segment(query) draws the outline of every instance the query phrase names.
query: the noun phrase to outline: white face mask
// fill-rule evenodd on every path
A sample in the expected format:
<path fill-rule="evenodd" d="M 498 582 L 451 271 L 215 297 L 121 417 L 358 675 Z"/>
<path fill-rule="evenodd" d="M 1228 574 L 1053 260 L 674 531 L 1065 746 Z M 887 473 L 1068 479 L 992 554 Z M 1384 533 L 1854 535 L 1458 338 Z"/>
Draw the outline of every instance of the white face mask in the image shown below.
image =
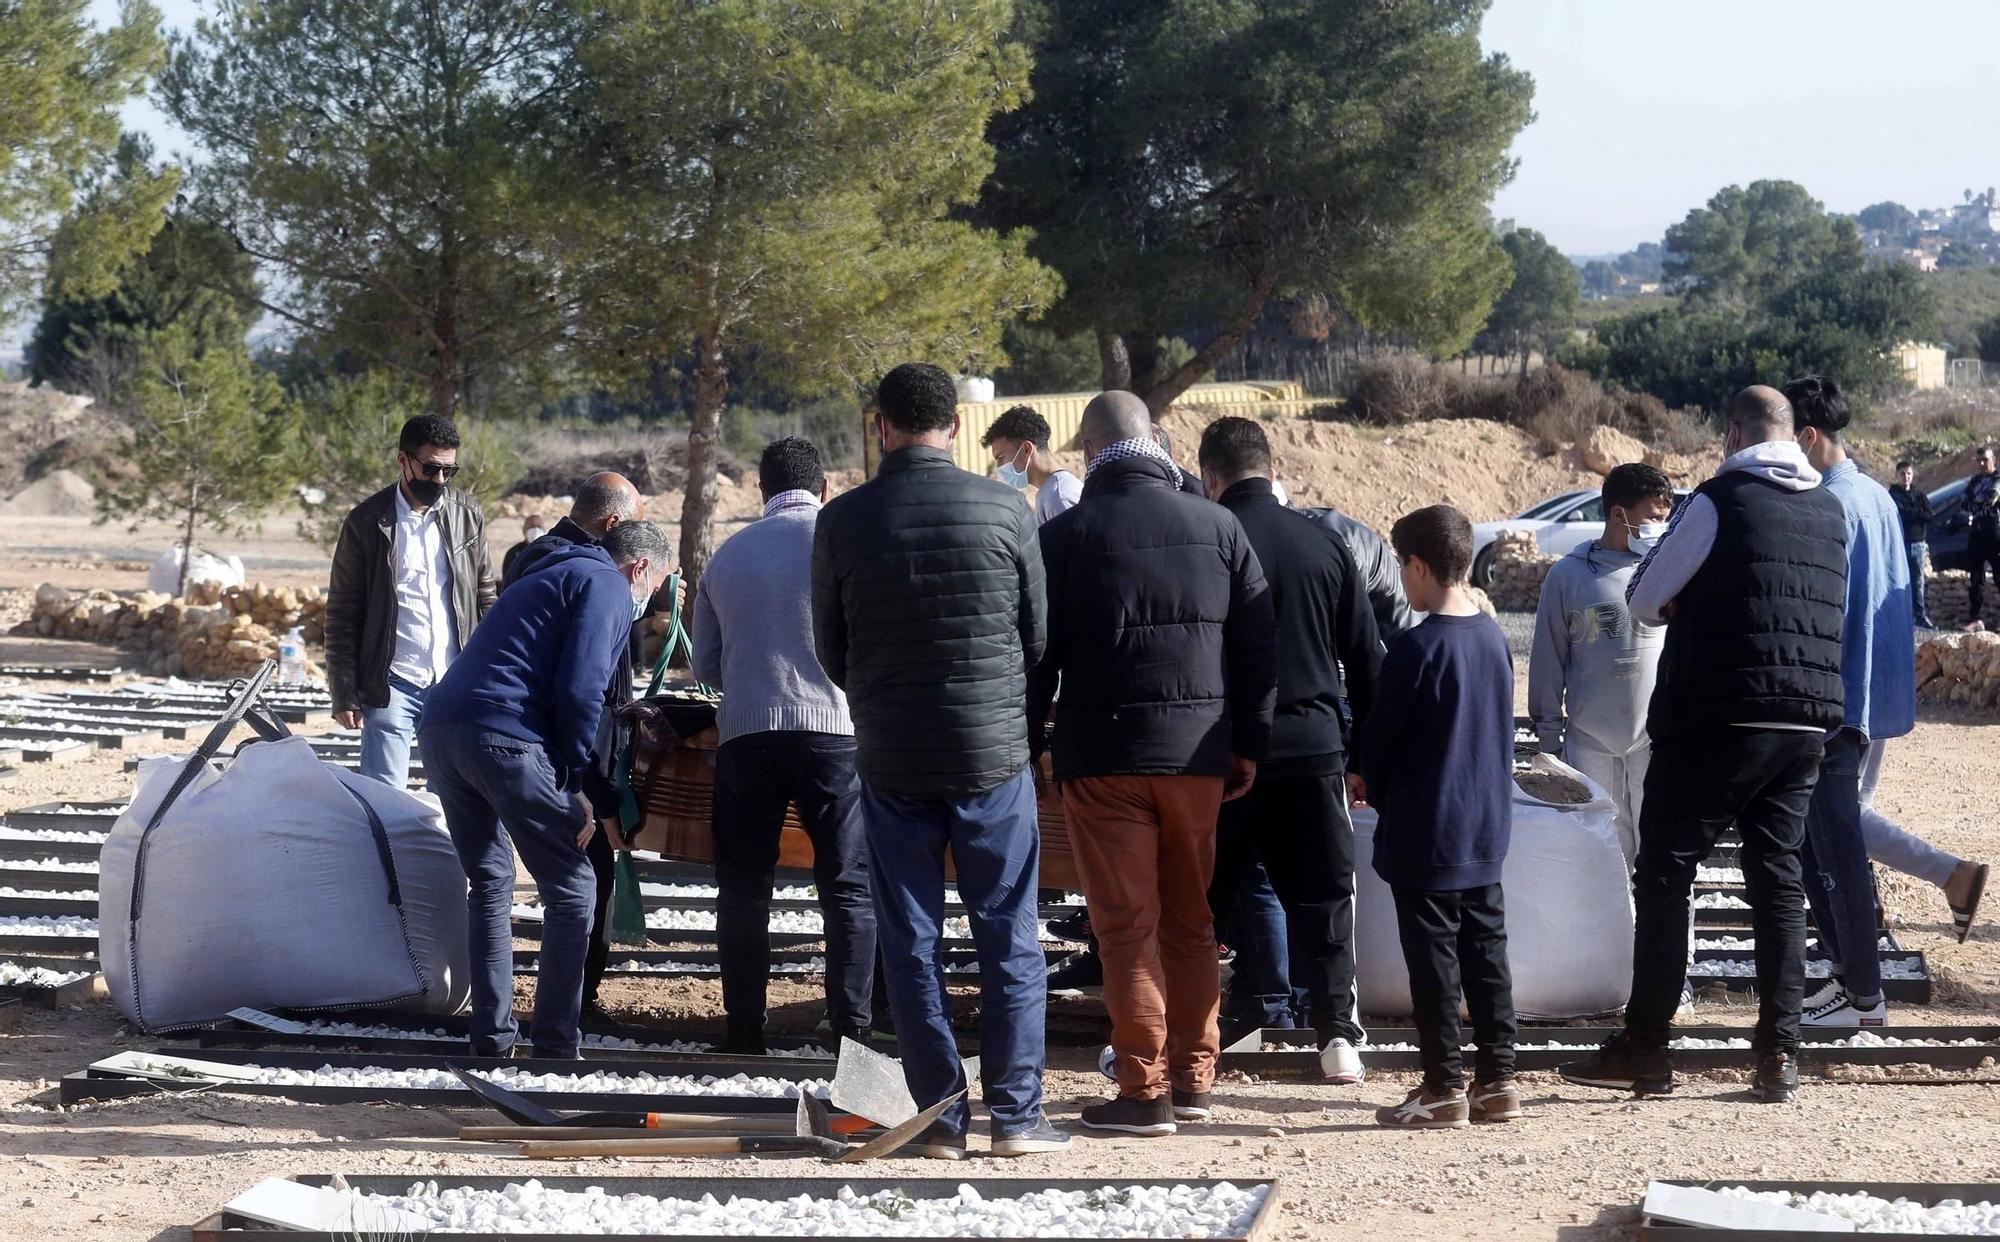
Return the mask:
<path fill-rule="evenodd" d="M 1030 479 L 1022 459 L 1030 447 L 1024 444 L 1011 462 L 999 464 L 996 469 L 998 479 L 1003 483 L 1018 490 L 1024 489 L 1029 485 Z"/>
<path fill-rule="evenodd" d="M 1642 556 L 1649 554 L 1668 530 L 1668 524 L 1663 521 L 1654 521 L 1637 526 L 1627 525 L 1631 550 Z"/>

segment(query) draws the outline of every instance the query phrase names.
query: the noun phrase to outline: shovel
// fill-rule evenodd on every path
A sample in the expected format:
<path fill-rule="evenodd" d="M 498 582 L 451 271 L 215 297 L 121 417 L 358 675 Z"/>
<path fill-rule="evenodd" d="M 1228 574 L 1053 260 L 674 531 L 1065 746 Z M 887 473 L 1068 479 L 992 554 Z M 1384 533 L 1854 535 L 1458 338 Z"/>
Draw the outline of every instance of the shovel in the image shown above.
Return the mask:
<path fill-rule="evenodd" d="M 559 1159 L 581 1156 L 654 1156 L 755 1154 L 771 1152 L 809 1151 L 838 1164 L 863 1162 L 889 1155 L 912 1141 L 967 1093 L 961 1089 L 864 1144 L 853 1146 L 819 1133 L 782 1136 L 640 1138 L 549 1143 L 531 1142 L 520 1144 L 519 1153 L 526 1158 Z M 796 1127 L 823 1131 L 827 1121 L 824 1105 L 809 1093 L 801 1093 Z"/>
<path fill-rule="evenodd" d="M 466 1127 L 460 1131 L 460 1139 L 487 1140 L 559 1139 L 579 1136 L 553 1132 L 583 1129 L 634 1129 L 769 1134 L 795 1137 L 813 1132 L 796 1128 L 794 1122 L 781 1117 L 698 1114 L 593 1112 L 565 1115 L 549 1110 L 529 1098 L 455 1066 L 452 1071 L 474 1093 L 516 1124 L 511 1127 Z M 861 1116 L 845 1116 L 828 1120 L 825 1137 L 858 1132 L 871 1128 L 873 1123 Z"/>

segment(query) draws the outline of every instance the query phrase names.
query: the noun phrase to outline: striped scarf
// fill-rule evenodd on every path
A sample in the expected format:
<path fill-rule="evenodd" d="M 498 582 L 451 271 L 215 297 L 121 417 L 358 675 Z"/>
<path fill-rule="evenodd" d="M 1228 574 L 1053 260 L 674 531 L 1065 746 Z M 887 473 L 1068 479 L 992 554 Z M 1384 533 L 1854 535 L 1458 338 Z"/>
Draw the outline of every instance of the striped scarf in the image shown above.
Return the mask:
<path fill-rule="evenodd" d="M 1181 486 L 1182 472 L 1169 454 L 1149 437 L 1137 437 L 1116 442 L 1106 447 L 1086 464 L 1085 479 L 1098 467 L 1110 462 L 1138 457 L 1150 458 L 1166 465 L 1171 475 L 1176 488 Z"/>

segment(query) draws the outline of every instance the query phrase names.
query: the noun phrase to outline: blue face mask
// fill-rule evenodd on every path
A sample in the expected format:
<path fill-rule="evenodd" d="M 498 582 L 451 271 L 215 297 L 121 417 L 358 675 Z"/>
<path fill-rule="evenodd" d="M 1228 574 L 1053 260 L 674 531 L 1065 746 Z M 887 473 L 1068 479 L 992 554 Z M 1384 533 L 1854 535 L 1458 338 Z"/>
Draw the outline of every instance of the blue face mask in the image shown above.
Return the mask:
<path fill-rule="evenodd" d="M 1018 490 L 1026 489 L 1030 481 L 1026 467 L 1018 466 L 1013 462 L 997 465 L 996 471 L 999 481 Z M 1026 445 L 1016 455 L 1016 462 L 1027 449 Z"/>
<path fill-rule="evenodd" d="M 632 619 L 635 623 L 642 618 L 651 599 L 653 591 L 643 589 L 642 583 L 635 582 L 632 598 Z"/>

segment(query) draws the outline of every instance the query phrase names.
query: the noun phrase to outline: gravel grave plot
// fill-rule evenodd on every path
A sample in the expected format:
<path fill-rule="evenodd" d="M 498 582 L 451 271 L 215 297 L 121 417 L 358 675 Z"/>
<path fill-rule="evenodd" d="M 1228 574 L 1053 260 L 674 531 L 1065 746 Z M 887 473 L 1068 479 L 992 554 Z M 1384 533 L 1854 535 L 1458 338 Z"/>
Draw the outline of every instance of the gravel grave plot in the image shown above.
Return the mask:
<path fill-rule="evenodd" d="M 0 862 L 0 867 L 15 870 L 29 870 L 71 874 L 96 874 L 99 870 L 98 864 L 91 862 L 65 860 L 51 856 L 46 858 Z"/>
<path fill-rule="evenodd" d="M 1726 951 L 1753 951 L 1755 947 L 1754 938 L 1724 935 L 1719 937 L 1696 939 L 1695 946 L 1697 950 Z M 1878 939 L 1877 946 L 1879 951 L 1895 952 L 1900 948 L 1886 936 Z M 1808 936 L 1807 947 L 1809 952 L 1818 945 L 1818 936 Z"/>
<path fill-rule="evenodd" d="M 1721 867 L 1701 865 L 1697 869 L 1696 882 L 1702 884 L 1720 884 L 1741 885 L 1745 882 L 1742 870 L 1736 867 Z"/>
<path fill-rule="evenodd" d="M 96 972 L 88 971 L 61 972 L 42 967 L 22 967 L 12 962 L 0 960 L 0 986 L 21 986 L 52 989 L 89 977 Z"/>
<path fill-rule="evenodd" d="M 1901 1198 L 1890 1200 L 1871 1195 L 1816 1192 L 1755 1191 L 1740 1186 L 1716 1187 L 1716 1192 L 1733 1198 L 1765 1202 L 1819 1213 L 1852 1223 L 1856 1232 L 1973 1236 L 2000 1235 L 2000 1204 L 1984 1201 L 1968 1204 L 1948 1199 L 1930 1207 Z"/>
<path fill-rule="evenodd" d="M 1746 978 L 1756 976 L 1755 962 L 1722 960 L 1698 960 L 1689 977 L 1728 978 Z M 1881 960 L 1881 977 L 1885 979 L 1910 980 L 1922 980 L 1928 977 L 1919 958 L 1885 958 Z M 1809 959 L 1806 963 L 1807 978 L 1827 978 L 1830 974 L 1831 964 L 1822 959 Z"/>
<path fill-rule="evenodd" d="M 624 973 L 688 974 L 713 973 L 717 967 L 707 964 L 677 960 L 653 961 L 628 959 L 611 962 L 606 970 Z M 771 973 L 803 975 L 822 974 L 825 970 L 824 956 L 815 956 L 807 960 L 790 962 L 774 961 L 770 967 Z"/>
<path fill-rule="evenodd" d="M 730 1077 L 596 1072 L 569 1074 L 538 1074 L 515 1069 L 479 1070 L 481 1077 L 518 1091 L 582 1094 L 619 1094 L 794 1099 L 803 1086 L 824 1096 L 830 1083 L 822 1079 L 796 1080 L 738 1074 Z M 252 1076 L 230 1081 L 281 1086 L 316 1087 L 356 1087 L 421 1090 L 468 1090 L 451 1071 L 436 1069 L 398 1069 L 376 1066 L 322 1066 L 312 1070 L 244 1064 L 237 1067 Z M 158 1068 L 177 1077 L 194 1077 L 170 1062 L 160 1062 Z"/>
<path fill-rule="evenodd" d="M 303 1024 L 305 1034 L 362 1039 L 422 1040 L 462 1044 L 468 1039 L 464 1034 L 455 1034 L 439 1029 L 408 1029 L 388 1026 L 326 1021 L 311 1021 Z M 715 1052 L 712 1044 L 699 1041 L 683 1040 L 647 1042 L 629 1038 L 599 1035 L 586 1032 L 581 1037 L 582 1046 L 607 1050 L 692 1054 L 700 1055 Z M 834 1060 L 834 1054 L 821 1049 L 808 1047 L 795 1052 L 787 1051 L 787 1057 Z"/>
<path fill-rule="evenodd" d="M 1735 909 L 1747 910 L 1751 908 L 1748 902 L 1731 894 L 1712 893 L 1696 897 L 1691 904 L 1698 909 Z"/>
<path fill-rule="evenodd" d="M 98 934 L 98 921 L 93 918 L 70 915 L 56 916 L 0 916 L 0 935 L 48 936 L 54 938 L 95 938 Z"/>
<path fill-rule="evenodd" d="M 675 883 L 641 882 L 641 892 L 644 897 L 674 898 L 701 898 L 712 899 L 719 896 L 719 889 L 713 885 Z M 781 886 L 773 888 L 772 899 L 794 901 L 813 900 L 817 898 L 816 888 L 809 886 Z"/>
<path fill-rule="evenodd" d="M 646 915 L 646 923 L 649 929 L 713 932 L 717 930 L 718 913 L 714 911 L 666 908 L 649 910 Z M 824 936 L 824 916 L 816 911 L 771 911 L 767 929 L 771 934 Z M 969 918 L 960 916 L 945 918 L 941 931 L 944 938 L 971 939 L 972 932 Z M 512 917 L 529 922 L 544 921 L 544 908 L 532 903 L 522 903 L 512 906 Z M 1069 942 L 1051 933 L 1046 921 L 1038 921 L 1038 939 L 1044 942 Z"/>
<path fill-rule="evenodd" d="M 550 1189 L 531 1179 L 496 1191 L 418 1183 L 402 1196 L 354 1194 L 362 1203 L 415 1213 L 429 1220 L 434 1233 L 472 1232 L 625 1235 L 900 1237 L 1225 1238 L 1245 1235 L 1269 1192 L 1263 1187 L 1159 1185 L 1106 1187 L 1090 1191 L 1052 1190 L 988 1199 L 970 1183 L 961 1183 L 953 1199 L 914 1199 L 899 1190 L 862 1195 L 845 1186 L 832 1198 L 793 1197 L 780 1201 L 708 1194 L 697 1200 L 611 1194 L 598 1186 L 579 1192 Z"/>
<path fill-rule="evenodd" d="M 1977 1039 L 1947 1040 L 1931 1038 L 1905 1039 L 1868 1032 L 1862 1032 L 1850 1037 L 1829 1041 L 1818 1041 L 1802 1045 L 1801 1052 L 1808 1053 L 1822 1049 L 1919 1048 L 1982 1047 L 1985 1042 Z M 1728 1038 L 1676 1037 L 1669 1042 L 1673 1050 L 1747 1050 L 1754 1046 L 1749 1038 Z M 1588 1051 L 1597 1049 L 1600 1044 L 1518 1039 L 1516 1049 L 1537 1049 L 1561 1051 Z M 1404 1042 L 1362 1044 L 1363 1051 L 1382 1052 L 1417 1052 L 1418 1044 Z M 1311 1048 L 1266 1044 L 1263 1051 L 1316 1051 Z M 1466 1043 L 1463 1050 L 1472 1051 L 1476 1045 Z"/>
<path fill-rule="evenodd" d="M 107 833 L 83 831 L 40 831 L 7 827 L 0 824 L 0 840 L 39 841 L 55 841 L 102 844 L 108 837 Z"/>
<path fill-rule="evenodd" d="M 56 899 L 75 900 L 96 900 L 99 894 L 94 890 L 37 890 L 0 886 L 0 898 Z"/>

